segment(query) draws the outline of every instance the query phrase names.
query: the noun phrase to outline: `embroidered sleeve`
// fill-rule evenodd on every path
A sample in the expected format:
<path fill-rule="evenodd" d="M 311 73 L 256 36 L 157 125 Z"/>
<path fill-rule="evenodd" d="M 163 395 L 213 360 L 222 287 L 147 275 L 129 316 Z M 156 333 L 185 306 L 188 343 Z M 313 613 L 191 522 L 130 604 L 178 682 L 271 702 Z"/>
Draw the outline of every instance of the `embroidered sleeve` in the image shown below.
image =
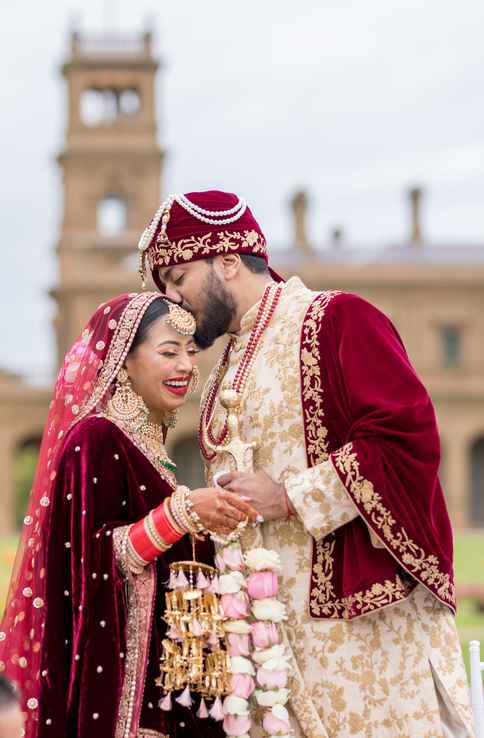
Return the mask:
<path fill-rule="evenodd" d="M 305 470 L 287 480 L 285 484 L 288 496 L 296 512 L 309 534 L 316 539 L 322 538 L 341 526 L 355 518 L 359 514 L 356 506 L 347 493 L 345 487 L 333 466 L 332 462 L 329 460 Z"/>
<path fill-rule="evenodd" d="M 140 574 L 143 570 L 147 563 L 137 555 L 130 541 L 129 534 L 131 526 L 127 525 L 118 527 L 114 530 L 112 535 L 113 543 L 113 548 L 117 567 L 125 577 Z"/>

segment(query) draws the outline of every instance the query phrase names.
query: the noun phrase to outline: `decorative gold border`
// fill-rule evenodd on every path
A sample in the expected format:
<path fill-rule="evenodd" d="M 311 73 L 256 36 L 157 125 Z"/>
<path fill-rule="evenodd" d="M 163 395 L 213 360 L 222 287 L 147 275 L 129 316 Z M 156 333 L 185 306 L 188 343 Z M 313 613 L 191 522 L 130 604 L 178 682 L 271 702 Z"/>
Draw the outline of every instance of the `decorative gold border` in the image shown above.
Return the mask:
<path fill-rule="evenodd" d="M 455 605 L 455 587 L 448 573 L 442 572 L 439 567 L 439 559 L 435 554 L 428 555 L 421 546 L 411 539 L 403 526 L 399 526 L 389 510 L 384 505 L 380 494 L 376 492 L 372 483 L 361 475 L 357 455 L 351 442 L 341 448 L 332 455 L 335 466 L 344 478 L 345 487 L 350 490 L 356 504 L 365 511 L 367 522 L 371 524 L 377 535 L 383 539 L 393 555 L 407 572 L 416 578 L 444 603 L 454 609 Z"/>
<path fill-rule="evenodd" d="M 152 613 L 156 587 L 155 574 L 155 565 L 150 564 L 139 574 L 134 576 L 128 573 L 126 580 L 128 591 L 127 605 L 128 615 L 126 633 L 125 673 L 117 717 L 115 738 L 130 738 L 130 736 L 139 734 L 138 729 L 142 706 L 151 630 Z M 125 563 L 123 559 L 122 536 L 113 539 L 113 544 L 116 560 L 122 572 L 126 574 Z"/>
<path fill-rule="evenodd" d="M 335 534 L 331 534 L 319 540 L 313 540 L 313 563 L 309 596 L 309 615 L 314 618 L 354 619 L 371 611 L 385 607 L 407 597 L 413 586 L 407 586 L 397 574 L 394 581 L 386 580 L 382 583 L 374 583 L 370 588 L 348 596 L 337 599 L 333 588 Z M 337 291 L 326 291 L 318 295 L 312 302 L 304 318 L 301 335 L 301 370 L 303 415 L 305 428 L 306 450 L 309 466 L 314 466 L 329 459 L 327 436 L 328 431 L 324 424 L 324 392 L 321 374 L 321 358 L 319 342 L 321 328 L 329 302 L 341 292 Z"/>
<path fill-rule="evenodd" d="M 146 458 L 151 464 L 160 477 L 174 490 L 176 489 L 176 476 L 165 467 L 151 451 L 134 433 L 130 433 L 127 428 L 117 422 L 110 416 L 105 413 L 100 413 L 98 417 L 103 417 L 117 427 Z"/>
<path fill-rule="evenodd" d="M 196 259 L 222 254 L 243 252 L 266 257 L 266 242 L 262 234 L 255 230 L 235 231 L 226 230 L 219 232 L 210 232 L 200 236 L 194 236 L 171 242 L 165 239 L 161 241 L 157 238 L 147 251 L 147 258 L 151 270 L 163 266 L 168 266 L 180 263 L 186 263 Z"/>

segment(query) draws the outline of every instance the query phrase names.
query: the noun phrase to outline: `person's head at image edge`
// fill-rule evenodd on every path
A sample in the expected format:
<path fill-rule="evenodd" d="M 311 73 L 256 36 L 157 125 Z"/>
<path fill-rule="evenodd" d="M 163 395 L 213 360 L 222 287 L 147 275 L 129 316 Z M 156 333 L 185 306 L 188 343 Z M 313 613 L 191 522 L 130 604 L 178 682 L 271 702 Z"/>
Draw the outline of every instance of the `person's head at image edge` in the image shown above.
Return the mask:
<path fill-rule="evenodd" d="M 0 738 L 20 738 L 23 734 L 23 729 L 24 723 L 17 689 L 14 684 L 4 675 L 0 673 Z"/>

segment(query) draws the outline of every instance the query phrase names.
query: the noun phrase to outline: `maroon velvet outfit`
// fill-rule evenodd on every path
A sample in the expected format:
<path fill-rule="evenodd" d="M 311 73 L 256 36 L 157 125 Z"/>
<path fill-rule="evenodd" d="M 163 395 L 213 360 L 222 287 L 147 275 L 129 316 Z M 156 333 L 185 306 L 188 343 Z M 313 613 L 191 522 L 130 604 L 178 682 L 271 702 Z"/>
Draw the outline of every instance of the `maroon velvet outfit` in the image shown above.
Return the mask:
<path fill-rule="evenodd" d="M 61 453 L 48 528 L 47 587 L 47 613 L 41 667 L 47 673 L 41 680 L 38 736 L 115 737 L 127 659 L 133 657 L 128 652 L 127 635 L 128 607 L 125 580 L 119 569 L 113 549 L 113 530 L 139 520 L 173 491 L 147 459 L 121 430 L 105 417 L 89 417 L 79 423 L 68 435 Z M 156 594 L 154 598 L 149 637 L 149 658 L 145 673 L 138 672 L 135 678 L 145 686 L 138 731 L 142 736 L 147 729 L 172 737 L 215 735 L 218 730 L 212 720 L 197 720 L 191 711 L 175 703 L 173 712 L 164 712 L 157 706 L 162 691 L 155 685 L 165 628 L 162 618 L 165 586 L 169 576 L 168 564 L 172 561 L 192 558 L 189 538 L 184 537 L 150 566 L 156 570 Z M 212 554 L 205 546 L 205 551 L 197 553 L 202 561 Z M 151 603 L 145 601 L 144 606 L 151 609 Z"/>
<path fill-rule="evenodd" d="M 434 409 L 427 393 L 410 362 L 400 337 L 389 319 L 369 303 L 355 295 L 326 292 L 318 296 L 309 307 L 301 331 L 301 387 L 308 467 L 329 460 L 361 515 L 315 542 L 310 607 L 312 617 L 344 617 L 349 619 L 405 598 L 416 580 L 421 582 L 443 603 L 455 612 L 455 596 L 452 559 L 452 530 L 439 478 L 440 444 Z M 323 593 L 319 583 L 326 577 L 320 563 L 328 558 L 329 550 L 333 563 L 329 585 Z"/>
<path fill-rule="evenodd" d="M 154 684 L 159 672 L 160 646 L 166 628 L 162 619 L 169 562 L 191 557 L 191 546 L 186 535 L 137 575 L 124 566 L 122 540 L 130 524 L 140 520 L 172 493 L 176 479 L 142 452 L 136 438 L 130 438 L 103 414 L 146 309 L 160 294 L 146 292 L 120 295 L 99 306 L 67 354 L 58 375 L 41 444 L 40 454 L 0 629 L 0 670 L 18 683 L 26 717 L 25 738 L 132 738 L 219 735 L 219 727 L 211 720 L 198 720 L 191 711 L 174 703 L 173 712 L 162 712 L 158 705 L 162 691 Z M 199 560 L 212 561 L 211 547 L 199 545 L 197 553 Z"/>

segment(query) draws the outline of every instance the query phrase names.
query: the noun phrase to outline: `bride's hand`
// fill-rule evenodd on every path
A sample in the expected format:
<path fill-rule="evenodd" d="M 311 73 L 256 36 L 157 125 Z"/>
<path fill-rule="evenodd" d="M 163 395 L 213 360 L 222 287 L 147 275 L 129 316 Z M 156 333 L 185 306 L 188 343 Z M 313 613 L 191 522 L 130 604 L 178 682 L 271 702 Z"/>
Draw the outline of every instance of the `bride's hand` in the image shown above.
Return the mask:
<path fill-rule="evenodd" d="M 192 491 L 190 495 L 194 510 L 199 516 L 205 528 L 218 534 L 228 534 L 236 527 L 238 523 L 248 517 L 252 521 L 256 520 L 258 513 L 253 507 L 238 496 L 228 491 L 217 487 L 218 488 L 201 488 Z"/>

